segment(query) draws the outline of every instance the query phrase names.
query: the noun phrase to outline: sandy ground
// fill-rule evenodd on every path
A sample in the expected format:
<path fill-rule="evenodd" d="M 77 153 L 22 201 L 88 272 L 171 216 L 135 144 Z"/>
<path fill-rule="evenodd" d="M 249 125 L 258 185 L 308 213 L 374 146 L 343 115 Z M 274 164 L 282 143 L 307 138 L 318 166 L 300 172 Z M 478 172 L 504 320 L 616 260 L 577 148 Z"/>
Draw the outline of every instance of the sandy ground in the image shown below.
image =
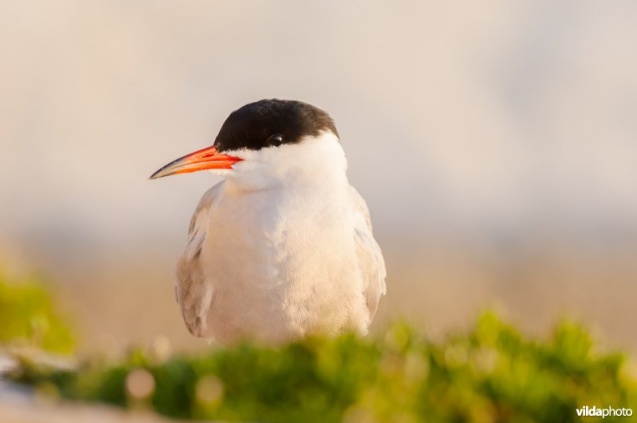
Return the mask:
<path fill-rule="evenodd" d="M 49 403 L 39 403 L 33 399 L 26 400 L 22 402 L 10 402 L 0 395 L 0 421 L 4 423 L 152 423 L 175 422 L 150 413 L 133 413 L 110 407 L 95 405 L 85 405 L 66 403 L 61 404 Z M 0 385 L 0 393 L 3 393 L 3 389 Z"/>

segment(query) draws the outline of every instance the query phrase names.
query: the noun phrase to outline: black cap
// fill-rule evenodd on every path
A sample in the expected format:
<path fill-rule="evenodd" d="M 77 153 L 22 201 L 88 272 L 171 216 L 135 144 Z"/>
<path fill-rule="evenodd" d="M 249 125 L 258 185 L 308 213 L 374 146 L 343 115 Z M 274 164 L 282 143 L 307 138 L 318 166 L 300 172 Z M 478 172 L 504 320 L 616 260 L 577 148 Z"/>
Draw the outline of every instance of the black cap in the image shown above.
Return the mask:
<path fill-rule="evenodd" d="M 338 137 L 338 133 L 331 117 L 324 111 L 312 105 L 298 101 L 289 100 L 265 99 L 246 105 L 231 113 L 222 126 L 214 144 L 219 152 L 244 149 L 259 150 L 266 147 L 297 143 L 305 136 L 317 136 L 323 132 L 331 132 Z"/>

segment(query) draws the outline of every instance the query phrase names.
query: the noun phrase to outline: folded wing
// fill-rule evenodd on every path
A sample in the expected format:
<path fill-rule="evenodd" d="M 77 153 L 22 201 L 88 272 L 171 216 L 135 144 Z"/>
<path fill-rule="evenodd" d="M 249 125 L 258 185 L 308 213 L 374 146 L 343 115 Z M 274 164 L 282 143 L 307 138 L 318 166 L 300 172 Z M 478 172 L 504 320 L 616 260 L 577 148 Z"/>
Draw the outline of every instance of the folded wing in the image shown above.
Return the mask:
<path fill-rule="evenodd" d="M 361 195 L 357 192 L 355 188 L 351 187 L 350 198 L 354 205 L 356 213 L 355 219 L 355 231 L 354 236 L 357 256 L 364 282 L 363 290 L 366 300 L 369 313 L 369 321 L 372 321 L 376 313 L 381 296 L 386 293 L 386 270 L 384 260 L 380 248 L 373 237 L 371 220 L 367 206 Z"/>
<path fill-rule="evenodd" d="M 207 316 L 213 299 L 214 291 L 213 281 L 206 279 L 203 272 L 201 255 L 206 237 L 211 236 L 208 232 L 208 213 L 222 189 L 223 181 L 210 189 L 203 195 L 192 217 L 189 228 L 188 242 L 180 259 L 177 268 L 175 291 L 177 301 L 180 305 L 184 321 L 188 329 L 193 335 L 201 337 L 206 336 L 207 324 Z"/>

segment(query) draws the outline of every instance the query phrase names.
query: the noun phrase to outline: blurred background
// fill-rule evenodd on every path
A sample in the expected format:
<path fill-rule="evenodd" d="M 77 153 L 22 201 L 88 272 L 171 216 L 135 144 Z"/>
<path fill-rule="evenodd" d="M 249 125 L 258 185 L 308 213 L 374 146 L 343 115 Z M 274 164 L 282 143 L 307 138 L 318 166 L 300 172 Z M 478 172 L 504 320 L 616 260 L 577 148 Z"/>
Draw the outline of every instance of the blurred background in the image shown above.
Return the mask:
<path fill-rule="evenodd" d="M 378 328 L 397 318 L 409 319 L 437 336 L 467 326 L 482 307 L 495 306 L 529 333 L 543 334 L 559 316 L 573 316 L 591 326 L 605 344 L 637 351 L 635 304 L 637 291 L 637 3 L 630 1 L 457 2 L 277 1 L 38 1 L 26 0 L 0 3 L 0 265 L 7 274 L 43 273 L 68 314 L 79 324 L 83 350 L 116 351 L 131 343 L 147 343 L 166 338 L 176 349 L 205 348 L 207 344 L 188 335 L 173 297 L 173 270 L 186 238 L 187 223 L 202 193 L 219 179 L 206 173 L 149 181 L 148 176 L 159 167 L 188 152 L 210 145 L 227 114 L 246 103 L 272 97 L 303 100 L 327 110 L 336 121 L 349 161 L 349 179 L 367 199 L 388 266 L 388 291 L 373 327 Z"/>

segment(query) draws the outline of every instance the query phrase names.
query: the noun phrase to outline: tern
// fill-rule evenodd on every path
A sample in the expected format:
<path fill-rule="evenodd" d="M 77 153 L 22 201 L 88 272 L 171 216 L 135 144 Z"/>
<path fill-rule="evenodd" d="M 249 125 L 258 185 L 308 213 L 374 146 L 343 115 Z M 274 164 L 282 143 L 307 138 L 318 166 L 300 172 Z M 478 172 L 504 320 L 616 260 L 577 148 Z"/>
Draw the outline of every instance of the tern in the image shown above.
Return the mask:
<path fill-rule="evenodd" d="M 207 170 L 226 178 L 204 193 L 191 219 L 187 244 L 178 263 L 175 292 L 187 328 L 195 336 L 214 339 L 223 344 L 252 340 L 278 344 L 317 334 L 336 335 L 345 332 L 366 334 L 377 310 L 380 298 L 386 291 L 386 271 L 382 253 L 373 236 L 369 212 L 364 199 L 350 184 L 346 176 L 347 163 L 334 122 L 324 110 L 300 101 L 269 99 L 248 104 L 231 113 L 222 126 L 213 145 L 179 158 L 155 172 L 150 178 Z"/>

